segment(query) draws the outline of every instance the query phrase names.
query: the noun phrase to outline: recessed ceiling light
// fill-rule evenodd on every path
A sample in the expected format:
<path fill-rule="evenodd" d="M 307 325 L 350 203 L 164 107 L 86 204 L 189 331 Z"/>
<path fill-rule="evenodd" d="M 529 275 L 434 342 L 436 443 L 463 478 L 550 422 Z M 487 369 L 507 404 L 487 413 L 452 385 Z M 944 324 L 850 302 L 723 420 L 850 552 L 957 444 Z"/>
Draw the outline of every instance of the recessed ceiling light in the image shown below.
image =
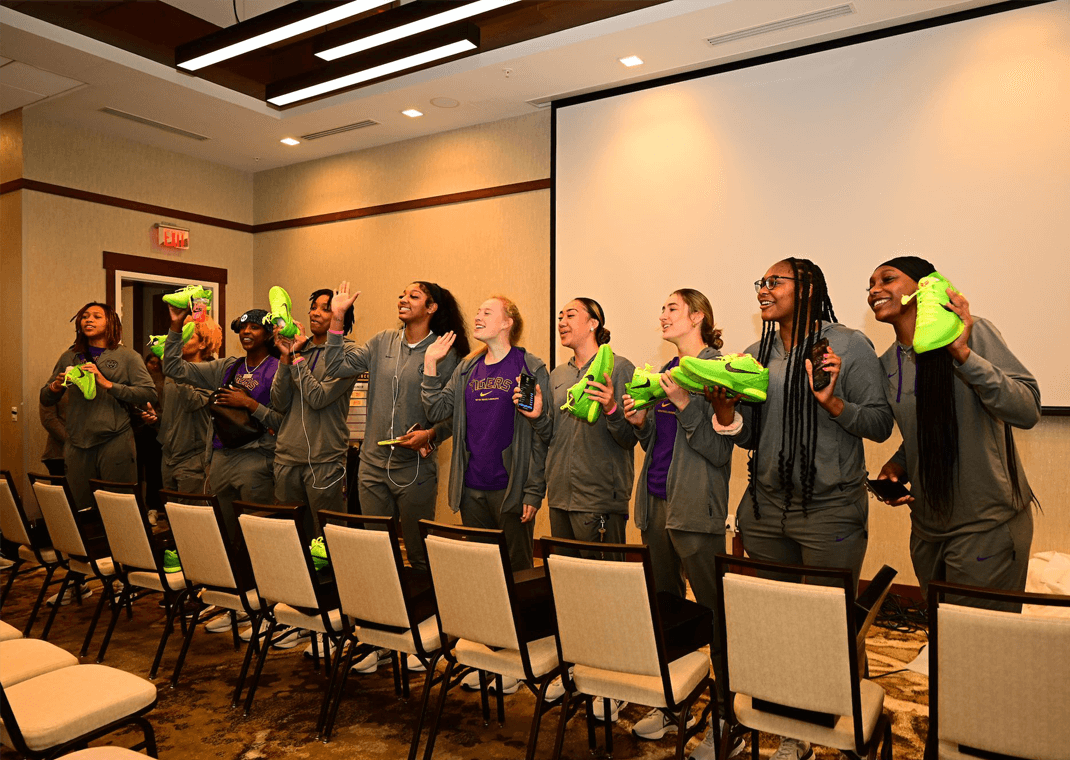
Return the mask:
<path fill-rule="evenodd" d="M 347 41 L 316 52 L 315 55 L 325 60 L 331 61 L 385 44 L 494 10 L 519 1 L 517 0 L 478 0 L 460 6 L 368 35 L 356 40 Z M 383 23 L 400 9 L 394 9 L 385 12 L 381 17 Z M 364 26 L 363 21 L 352 26 Z M 345 35 L 345 31 L 339 31 L 338 35 Z M 426 7 L 433 8 L 433 3 Z"/>
<path fill-rule="evenodd" d="M 407 117 L 414 118 L 420 117 L 424 114 L 422 112 L 414 108 L 410 108 L 402 111 L 401 113 Z"/>
<path fill-rule="evenodd" d="M 288 137 L 280 140 L 283 144 L 292 146 L 300 144 L 300 141 L 293 138 Z"/>
<path fill-rule="evenodd" d="M 305 17 L 259 33 L 254 33 L 277 19 L 281 22 L 307 12 L 307 8 L 316 6 L 307 4 L 292 9 L 289 5 L 261 15 L 182 46 L 176 52 L 177 66 L 188 71 L 193 71 L 344 20 L 385 4 L 391 0 L 354 0 L 313 15 Z"/>
<path fill-rule="evenodd" d="M 627 67 L 633 67 L 641 65 L 645 62 L 637 56 L 633 55 L 619 59 L 620 63 Z"/>

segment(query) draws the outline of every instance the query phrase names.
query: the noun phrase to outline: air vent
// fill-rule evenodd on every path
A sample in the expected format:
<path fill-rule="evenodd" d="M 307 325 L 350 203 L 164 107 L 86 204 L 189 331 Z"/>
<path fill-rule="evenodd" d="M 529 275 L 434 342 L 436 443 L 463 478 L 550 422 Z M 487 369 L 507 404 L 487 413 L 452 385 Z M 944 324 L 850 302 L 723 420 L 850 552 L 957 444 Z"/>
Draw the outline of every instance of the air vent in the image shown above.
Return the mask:
<path fill-rule="evenodd" d="M 199 141 L 206 141 L 210 139 L 209 137 L 195 133 L 176 127 L 143 117 L 132 114 L 108 107 L 98 109 L 103 113 L 121 118 L 177 135 Z"/>
<path fill-rule="evenodd" d="M 302 140 L 309 141 L 343 133 L 350 131 L 378 125 L 380 123 L 370 119 L 365 120 L 334 128 L 300 136 Z"/>
<path fill-rule="evenodd" d="M 709 45 L 716 46 L 763 34 L 853 14 L 855 10 L 853 4 L 840 5 L 760 25 L 712 37 L 706 39 Z"/>

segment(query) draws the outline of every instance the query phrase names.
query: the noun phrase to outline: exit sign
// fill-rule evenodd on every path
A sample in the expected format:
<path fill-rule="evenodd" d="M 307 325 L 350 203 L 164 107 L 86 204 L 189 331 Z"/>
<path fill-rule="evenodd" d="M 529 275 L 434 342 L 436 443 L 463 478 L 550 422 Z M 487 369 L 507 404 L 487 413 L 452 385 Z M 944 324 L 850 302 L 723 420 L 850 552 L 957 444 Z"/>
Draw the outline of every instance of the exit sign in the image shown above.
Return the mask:
<path fill-rule="evenodd" d="M 157 236 L 156 242 L 159 246 L 176 249 L 185 250 L 189 249 L 189 230 L 163 224 L 155 225 Z"/>

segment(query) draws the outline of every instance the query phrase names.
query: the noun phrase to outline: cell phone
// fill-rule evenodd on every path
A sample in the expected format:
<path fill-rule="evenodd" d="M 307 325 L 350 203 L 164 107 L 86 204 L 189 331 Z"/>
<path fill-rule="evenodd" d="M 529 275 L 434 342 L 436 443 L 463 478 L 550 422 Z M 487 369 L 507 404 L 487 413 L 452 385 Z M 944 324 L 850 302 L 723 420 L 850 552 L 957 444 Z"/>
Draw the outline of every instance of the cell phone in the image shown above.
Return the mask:
<path fill-rule="evenodd" d="M 890 502 L 911 495 L 909 490 L 901 483 L 887 479 L 867 479 L 866 483 L 869 490 L 879 499 Z"/>
<path fill-rule="evenodd" d="M 400 442 L 402 438 L 395 438 L 379 441 L 377 444 L 381 446 L 394 445 Z"/>
<path fill-rule="evenodd" d="M 823 369 L 824 355 L 829 350 L 829 342 L 827 338 L 822 338 L 813 345 L 810 356 L 812 364 L 813 386 L 814 391 L 822 391 L 831 383 L 831 376 L 827 371 Z"/>
<path fill-rule="evenodd" d="M 518 402 L 518 408 L 524 411 L 533 412 L 536 388 L 536 377 L 526 374 L 520 374 L 520 398 Z"/>

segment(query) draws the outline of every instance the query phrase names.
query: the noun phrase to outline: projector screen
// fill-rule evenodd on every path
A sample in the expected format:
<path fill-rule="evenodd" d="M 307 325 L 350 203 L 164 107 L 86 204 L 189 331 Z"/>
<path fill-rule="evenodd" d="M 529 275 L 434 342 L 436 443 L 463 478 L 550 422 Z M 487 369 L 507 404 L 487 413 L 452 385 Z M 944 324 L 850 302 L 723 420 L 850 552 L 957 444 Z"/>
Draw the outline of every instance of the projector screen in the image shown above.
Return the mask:
<path fill-rule="evenodd" d="M 639 365 L 664 363 L 675 354 L 661 339 L 657 315 L 672 290 L 692 286 L 709 296 L 728 352 L 740 351 L 758 339 L 761 327 L 753 284 L 772 263 L 791 255 L 813 259 L 824 269 L 839 322 L 864 330 L 880 353 L 894 341 L 892 327 L 875 322 L 865 300 L 868 278 L 879 263 L 898 255 L 915 254 L 931 260 L 969 299 L 972 313 L 992 320 L 1020 360 L 1039 378 L 1044 407 L 1070 407 L 1066 323 L 1070 267 L 1070 0 L 1059 1 L 555 108 L 555 311 L 577 295 L 596 298 L 605 308 L 614 350 Z M 569 356 L 558 346 L 557 362 Z"/>

